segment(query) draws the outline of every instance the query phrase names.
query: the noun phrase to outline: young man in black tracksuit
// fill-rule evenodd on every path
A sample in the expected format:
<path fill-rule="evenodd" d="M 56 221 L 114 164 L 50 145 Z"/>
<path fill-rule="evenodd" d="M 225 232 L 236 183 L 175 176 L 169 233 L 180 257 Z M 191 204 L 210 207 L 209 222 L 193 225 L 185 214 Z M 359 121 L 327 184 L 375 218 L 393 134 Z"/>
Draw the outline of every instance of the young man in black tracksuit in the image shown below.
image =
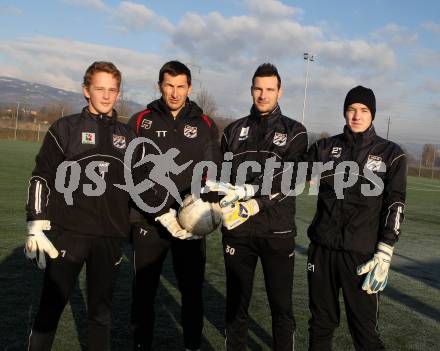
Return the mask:
<path fill-rule="evenodd" d="M 37 261 L 38 267 L 45 270 L 44 282 L 40 306 L 29 339 L 28 351 L 51 350 L 58 322 L 83 265 L 86 264 L 87 294 L 88 350 L 110 350 L 110 314 L 113 288 L 121 259 L 121 244 L 129 231 L 128 208 L 129 194 L 113 185 L 124 183 L 124 154 L 129 142 L 136 137 L 129 127 L 117 121 L 116 111 L 112 109 L 119 94 L 121 75 L 118 69 L 110 62 L 95 62 L 87 70 L 84 77 L 83 92 L 89 104 L 80 113 L 59 119 L 50 127 L 39 152 L 29 185 L 27 206 L 28 236 L 25 248 L 26 257 Z M 53 245 L 42 231 L 53 229 Z M 45 252 L 49 255 L 47 266 Z"/>
<path fill-rule="evenodd" d="M 194 167 L 199 161 L 213 161 L 218 164 L 220 157 L 220 149 L 218 141 L 218 130 L 214 122 L 202 112 L 195 102 L 189 100 L 188 95 L 191 91 L 191 72 L 185 65 L 177 61 L 172 61 L 165 64 L 159 72 L 159 87 L 163 96 L 148 105 L 146 109 L 134 115 L 128 123 L 138 136 L 147 138 L 159 148 L 155 151 L 164 155 L 173 148 L 177 149 L 174 161 L 181 168 L 173 174 L 170 167 L 169 177 L 171 180 L 168 199 L 160 211 L 154 214 L 144 213 L 145 219 L 132 229 L 134 253 L 135 276 L 133 288 L 132 322 L 134 329 L 134 350 L 150 350 L 152 346 L 154 323 L 155 319 L 154 302 L 159 283 L 162 267 L 169 249 L 171 249 L 174 270 L 182 297 L 182 323 L 185 349 L 198 350 L 200 346 L 203 323 L 203 310 L 202 291 L 205 267 L 205 240 L 193 236 L 181 228 L 176 219 L 176 211 L 179 207 L 171 188 L 175 186 L 181 199 L 191 192 L 191 184 Z"/>
<path fill-rule="evenodd" d="M 223 213 L 223 244 L 227 283 L 226 310 L 226 350 L 237 351 L 246 350 L 248 309 L 251 297 L 255 270 L 258 258 L 261 260 L 267 293 L 272 315 L 273 350 L 292 350 L 294 346 L 295 322 L 292 307 L 292 296 L 296 229 L 295 222 L 295 197 L 281 193 L 281 181 L 283 173 L 288 168 L 282 166 L 288 162 L 294 162 L 307 150 L 307 134 L 305 128 L 299 123 L 283 115 L 277 102 L 281 95 L 281 80 L 276 67 L 271 64 L 262 64 L 256 71 L 253 77 L 251 90 L 253 101 L 250 115 L 234 122 L 225 129 L 221 144 L 225 159 L 232 159 L 232 172 L 229 184 L 213 185 L 213 190 L 223 191 L 226 195 L 220 202 Z M 279 163 L 279 167 L 270 172 L 265 166 L 269 159 Z M 256 167 L 242 172 L 245 162 L 252 162 Z M 268 188 L 264 185 L 267 180 L 271 184 Z M 265 194 L 265 188 L 270 192 Z"/>
<path fill-rule="evenodd" d="M 345 99 L 344 110 L 346 125 L 342 134 L 317 141 L 310 149 L 307 156 L 308 161 L 333 163 L 321 176 L 316 214 L 308 230 L 311 242 L 308 255 L 308 275 L 311 318 L 309 322 L 309 350 L 331 350 L 333 331 L 339 324 L 339 291 L 342 290 L 349 327 L 356 350 L 383 350 L 384 346 L 379 337 L 378 326 L 378 312 L 379 292 L 385 288 L 394 245 L 398 239 L 403 218 L 406 188 L 406 156 L 398 145 L 376 135 L 372 122 L 375 116 L 375 97 L 372 90 L 359 86 L 349 91 Z M 356 177 L 350 182 L 349 177 Z M 353 185 L 345 187 L 344 183 Z"/>

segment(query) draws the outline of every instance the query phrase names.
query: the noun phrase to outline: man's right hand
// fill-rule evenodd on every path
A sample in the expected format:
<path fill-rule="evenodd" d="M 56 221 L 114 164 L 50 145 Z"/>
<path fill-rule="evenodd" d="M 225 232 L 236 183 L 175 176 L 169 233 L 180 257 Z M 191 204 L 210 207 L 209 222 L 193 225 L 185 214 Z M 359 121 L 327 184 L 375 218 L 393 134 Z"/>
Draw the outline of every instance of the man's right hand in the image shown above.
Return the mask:
<path fill-rule="evenodd" d="M 225 207 L 230 206 L 236 202 L 242 200 L 248 200 L 252 198 L 255 194 L 256 190 L 256 186 L 249 184 L 237 185 L 233 185 L 229 183 L 212 181 L 208 180 L 205 186 L 205 192 L 212 191 L 216 192 L 226 195 L 219 201 L 220 207 Z"/>
<path fill-rule="evenodd" d="M 28 232 L 27 238 L 24 249 L 26 257 L 35 263 L 39 269 L 45 269 L 46 263 L 45 253 L 49 254 L 49 257 L 53 259 L 59 255 L 57 250 L 46 236 L 42 230 L 50 230 L 50 221 L 46 220 L 36 220 L 27 222 Z"/>
<path fill-rule="evenodd" d="M 155 221 L 159 221 L 168 231 L 173 237 L 183 240 L 188 239 L 195 239 L 193 234 L 187 231 L 181 227 L 177 219 L 177 213 L 175 209 L 170 209 L 169 212 L 155 218 Z"/>

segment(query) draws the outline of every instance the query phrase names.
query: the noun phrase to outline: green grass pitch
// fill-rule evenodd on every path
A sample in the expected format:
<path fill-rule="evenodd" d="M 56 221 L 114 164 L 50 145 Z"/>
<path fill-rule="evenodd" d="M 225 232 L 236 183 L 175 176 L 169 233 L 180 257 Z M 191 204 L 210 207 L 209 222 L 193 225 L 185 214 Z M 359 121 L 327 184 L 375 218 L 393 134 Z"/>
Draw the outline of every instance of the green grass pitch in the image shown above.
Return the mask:
<path fill-rule="evenodd" d="M 380 314 L 380 331 L 388 350 L 397 351 L 415 350 L 420 351 L 440 350 L 440 181 L 411 177 L 408 183 L 406 216 L 401 239 L 398 244 L 393 260 L 389 284 L 382 296 Z M 0 231 L 0 350 L 24 350 L 30 327 L 38 305 L 43 274 L 25 260 L 23 253 L 25 234 L 24 204 L 27 196 L 27 182 L 34 164 L 34 158 L 41 144 L 0 140 Z M 205 320 L 203 350 L 223 350 L 225 280 L 220 235 L 216 232 L 208 237 L 205 293 Z M 307 350 L 307 322 L 309 317 L 306 275 L 306 251 L 308 240 L 305 233 L 313 215 L 316 197 L 304 195 L 298 198 L 297 205 L 298 232 L 294 287 L 294 309 L 297 322 L 296 350 Z M 170 262 L 166 262 L 156 303 L 157 319 L 154 345 L 156 350 L 183 350 L 180 320 L 180 300 Z M 82 274 L 60 321 L 53 350 L 85 350 L 85 329 L 86 297 L 84 291 L 84 275 Z M 115 293 L 113 315 L 112 340 L 113 350 L 131 350 L 131 342 L 129 313 L 130 307 L 131 273 L 130 250 L 127 245 L 126 255 Z M 260 267 L 258 267 L 255 282 L 250 314 L 248 343 L 250 350 L 271 350 L 271 320 Z M 335 351 L 354 350 L 343 313 L 340 327 L 335 334 L 334 347 Z"/>

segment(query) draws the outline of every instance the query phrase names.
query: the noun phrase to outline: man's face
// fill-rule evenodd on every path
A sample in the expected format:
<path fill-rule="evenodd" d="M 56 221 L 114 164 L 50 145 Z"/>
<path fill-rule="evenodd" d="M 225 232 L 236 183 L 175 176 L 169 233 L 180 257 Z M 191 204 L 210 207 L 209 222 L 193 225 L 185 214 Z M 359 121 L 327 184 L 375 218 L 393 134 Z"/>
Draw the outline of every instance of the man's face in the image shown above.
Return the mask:
<path fill-rule="evenodd" d="M 345 113 L 345 117 L 347 126 L 355 133 L 362 132 L 366 131 L 372 123 L 372 117 L 371 113 L 369 109 L 366 105 L 359 103 L 355 103 L 350 105 L 347 109 Z"/>
<path fill-rule="evenodd" d="M 251 89 L 251 93 L 253 98 L 254 105 L 259 112 L 264 115 L 270 113 L 274 109 L 277 104 L 278 100 L 282 94 L 282 90 L 278 88 L 278 81 L 276 76 L 272 76 L 268 77 L 256 77 L 253 85 Z"/>
<path fill-rule="evenodd" d="M 162 96 L 165 103 L 170 110 L 173 116 L 176 116 L 183 107 L 189 94 L 191 93 L 192 87 L 188 85 L 187 76 L 183 74 L 174 77 L 167 73 L 165 73 L 162 82 L 159 86 Z"/>
<path fill-rule="evenodd" d="M 111 115 L 114 106 L 119 96 L 119 90 L 118 81 L 112 74 L 104 72 L 96 72 L 92 77 L 90 85 L 87 87 L 83 87 L 83 93 L 85 97 L 89 99 L 88 105 L 89 111 L 95 114 L 100 114 Z"/>

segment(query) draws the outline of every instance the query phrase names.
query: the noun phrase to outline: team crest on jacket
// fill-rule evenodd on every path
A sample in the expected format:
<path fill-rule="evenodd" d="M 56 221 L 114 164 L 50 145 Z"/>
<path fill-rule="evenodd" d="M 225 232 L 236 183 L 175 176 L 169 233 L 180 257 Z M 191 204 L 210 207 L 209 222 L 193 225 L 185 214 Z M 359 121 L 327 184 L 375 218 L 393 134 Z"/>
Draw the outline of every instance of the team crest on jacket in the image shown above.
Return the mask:
<path fill-rule="evenodd" d="M 184 135 L 189 138 L 193 138 L 197 137 L 197 127 L 194 127 L 189 125 L 185 125 L 184 130 Z"/>
<path fill-rule="evenodd" d="M 249 131 L 249 127 L 242 127 L 240 132 L 239 139 L 240 140 L 246 140 L 248 137 Z"/>
<path fill-rule="evenodd" d="M 342 147 L 332 147 L 332 149 L 330 155 L 331 157 L 338 158 L 341 156 L 342 151 Z"/>
<path fill-rule="evenodd" d="M 82 144 L 95 144 L 95 133 L 87 132 L 82 132 Z"/>
<path fill-rule="evenodd" d="M 115 135 L 113 133 L 113 145 L 118 148 L 122 149 L 126 148 L 126 141 L 125 136 Z"/>
<path fill-rule="evenodd" d="M 273 143 L 278 146 L 282 146 L 286 145 L 287 138 L 287 134 L 286 134 L 275 132 L 273 140 Z"/>
<path fill-rule="evenodd" d="M 370 155 L 369 154 L 368 159 L 366 164 L 366 168 L 372 171 L 379 171 L 381 167 L 382 162 L 382 158 L 380 156 Z"/>
<path fill-rule="evenodd" d="M 152 124 L 152 121 L 147 119 L 143 119 L 140 127 L 147 130 L 151 128 Z"/>

